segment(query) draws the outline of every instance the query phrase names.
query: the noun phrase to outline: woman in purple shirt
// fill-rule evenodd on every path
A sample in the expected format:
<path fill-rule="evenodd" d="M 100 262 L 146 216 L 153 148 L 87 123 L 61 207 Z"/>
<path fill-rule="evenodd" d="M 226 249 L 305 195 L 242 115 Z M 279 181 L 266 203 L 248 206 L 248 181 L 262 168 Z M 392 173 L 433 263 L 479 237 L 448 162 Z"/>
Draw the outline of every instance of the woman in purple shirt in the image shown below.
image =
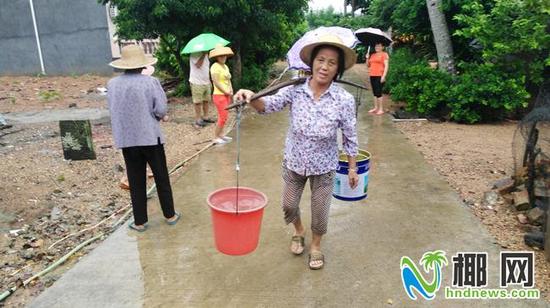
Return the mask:
<path fill-rule="evenodd" d="M 124 70 L 124 74 L 110 80 L 107 86 L 108 92 L 107 96 L 110 112 L 113 137 L 116 147 L 122 149 L 128 175 L 134 220 L 128 227 L 141 233 L 147 229 L 147 222 L 146 165 L 149 164 L 152 169 L 162 210 L 167 224 L 172 225 L 176 224 L 181 215 L 174 210 L 174 204 L 163 144 L 165 140 L 160 128 L 159 120 L 167 121 L 167 99 L 164 91 L 156 78 L 140 74 L 146 66 L 156 63 L 156 58 L 146 58 L 141 46 L 133 45 L 122 47 L 121 58 L 110 63 L 112 67 Z"/>
<path fill-rule="evenodd" d="M 309 179 L 311 191 L 312 240 L 309 251 L 309 268 L 318 270 L 324 266 L 324 256 L 321 252 L 321 238 L 327 231 L 329 209 L 332 196 L 334 174 L 338 164 L 337 128 L 342 129 L 343 149 L 349 161 L 349 183 L 352 188 L 357 187 L 358 179 L 355 155 L 358 153 L 358 146 L 356 128 L 355 103 L 353 96 L 333 82 L 339 76 L 341 77 L 344 71 L 354 65 L 356 58 L 355 52 L 343 44 L 338 37 L 328 35 L 320 38 L 317 42 L 304 46 L 300 53 L 300 58 L 312 68 L 312 76 L 305 83 L 283 89 L 276 94 L 249 102 L 260 113 L 269 113 L 279 111 L 288 105 L 290 112 L 290 124 L 285 144 L 282 175 L 284 182 L 282 205 L 286 223 L 292 223 L 296 229 L 289 248 L 293 254 L 300 255 L 305 249 L 305 230 L 300 217 L 299 201 L 306 183 Z M 236 94 L 236 99 L 249 101 L 254 94 L 251 90 L 241 89 Z"/>

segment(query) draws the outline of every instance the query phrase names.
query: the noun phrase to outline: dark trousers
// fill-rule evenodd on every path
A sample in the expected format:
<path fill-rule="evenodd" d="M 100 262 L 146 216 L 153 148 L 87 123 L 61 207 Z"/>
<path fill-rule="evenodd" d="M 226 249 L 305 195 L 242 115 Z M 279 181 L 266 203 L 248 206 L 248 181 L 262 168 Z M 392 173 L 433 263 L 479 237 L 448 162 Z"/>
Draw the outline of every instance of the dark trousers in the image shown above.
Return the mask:
<path fill-rule="evenodd" d="M 148 221 L 147 210 L 146 166 L 148 163 L 152 170 L 156 184 L 156 188 L 163 213 L 165 218 L 172 218 L 175 214 L 174 205 L 171 186 L 167 168 L 165 153 L 163 144 L 152 146 L 140 146 L 124 148 L 122 150 L 126 166 L 132 203 L 134 220 L 136 225 L 142 225 Z"/>
<path fill-rule="evenodd" d="M 380 98 L 378 97 L 382 97 L 382 93 L 383 85 L 381 82 L 381 76 L 370 76 L 371 85 L 374 96 Z"/>

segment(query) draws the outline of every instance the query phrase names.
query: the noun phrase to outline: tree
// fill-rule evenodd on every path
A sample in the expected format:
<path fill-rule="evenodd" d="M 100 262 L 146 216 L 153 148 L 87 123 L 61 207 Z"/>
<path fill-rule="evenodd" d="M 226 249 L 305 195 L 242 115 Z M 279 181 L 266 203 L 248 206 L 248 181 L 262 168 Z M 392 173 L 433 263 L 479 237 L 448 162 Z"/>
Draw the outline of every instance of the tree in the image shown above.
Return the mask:
<path fill-rule="evenodd" d="M 241 73 L 251 75 L 245 76 L 247 86 L 258 86 L 261 81 L 266 79 L 267 69 L 276 59 L 282 57 L 299 34 L 295 31 L 303 20 L 308 0 L 282 0 L 278 1 L 260 0 L 219 1 L 214 0 L 110 0 L 117 7 L 120 14 L 114 19 L 120 38 L 138 39 L 159 37 L 177 60 L 182 79 L 186 80 L 187 64 L 179 52 L 188 40 L 199 34 L 205 32 L 213 32 L 231 41 L 230 47 L 236 52 L 231 65 L 236 85 L 240 87 Z M 108 0 L 99 0 L 105 4 Z"/>
<path fill-rule="evenodd" d="M 308 23 L 309 29 L 314 29 L 321 26 L 332 26 L 337 24 L 342 17 L 342 15 L 334 12 L 334 8 L 330 7 L 329 8 L 316 11 L 311 11 L 306 15 L 306 19 Z"/>
<path fill-rule="evenodd" d="M 369 0 L 345 0 L 344 3 L 344 15 L 347 15 L 347 6 L 351 6 L 351 16 L 355 18 L 355 13 L 358 9 L 362 9 L 363 12 L 367 10 L 369 5 Z"/>
<path fill-rule="evenodd" d="M 492 6 L 487 6 L 485 1 L 475 1 L 464 6 L 463 14 L 459 14 L 454 18 L 463 27 L 455 32 L 456 36 L 462 37 L 474 42 L 480 50 L 482 61 L 493 64 L 503 72 L 513 76 L 525 78 L 528 90 L 532 97 L 535 98 L 543 79 L 543 72 L 550 67 L 550 3 L 546 0 L 496 0 L 491 2 Z"/>
<path fill-rule="evenodd" d="M 347 15 L 347 9 L 348 1 L 350 0 L 344 0 L 344 15 Z"/>
<path fill-rule="evenodd" d="M 370 0 L 367 15 L 370 20 L 370 26 L 385 29 L 393 28 L 393 36 L 396 40 L 395 47 L 406 45 L 412 48 L 418 56 L 427 59 L 435 58 L 437 55 L 426 0 Z M 445 0 L 441 2 L 441 8 L 447 19 L 448 32 L 452 34 L 453 32 L 461 27 L 452 17 L 461 12 L 462 6 L 476 0 Z M 451 36 L 455 60 L 471 60 L 472 55 L 475 51 L 468 47 L 469 40 L 464 39 L 463 37 Z M 399 39 L 404 37 L 404 41 Z"/>
<path fill-rule="evenodd" d="M 441 7 L 441 0 L 426 0 L 431 27 L 437 52 L 439 68 L 440 70 L 444 70 L 454 74 L 456 70 L 454 63 L 454 58 L 452 45 L 445 17 Z"/>

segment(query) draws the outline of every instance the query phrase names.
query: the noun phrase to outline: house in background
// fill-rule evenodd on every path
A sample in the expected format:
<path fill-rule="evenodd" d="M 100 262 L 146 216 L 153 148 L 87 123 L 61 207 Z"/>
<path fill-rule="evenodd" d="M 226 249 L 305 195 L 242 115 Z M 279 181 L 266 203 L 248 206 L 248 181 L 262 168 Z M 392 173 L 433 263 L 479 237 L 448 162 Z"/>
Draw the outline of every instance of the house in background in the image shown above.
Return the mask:
<path fill-rule="evenodd" d="M 120 57 L 120 49 L 124 46 L 132 44 L 140 45 L 143 49 L 146 55 L 152 56 L 158 47 L 159 43 L 158 39 L 150 40 L 152 39 L 146 39 L 138 41 L 134 40 L 119 40 L 116 34 L 116 27 L 113 22 L 114 17 L 116 17 L 117 13 L 117 9 L 113 6 L 107 5 L 108 25 L 109 29 L 110 41 L 113 60 Z"/>
<path fill-rule="evenodd" d="M 41 73 L 51 75 L 83 74 L 87 73 L 102 74 L 112 74 L 113 70 L 108 64 L 112 59 L 120 57 L 120 47 L 129 44 L 140 44 L 148 54 L 153 54 L 159 42 L 154 40 L 134 41 L 118 41 L 115 35 L 116 30 L 112 22 L 112 18 L 117 10 L 100 4 L 95 0 L 0 0 L 0 75 L 33 75 Z"/>

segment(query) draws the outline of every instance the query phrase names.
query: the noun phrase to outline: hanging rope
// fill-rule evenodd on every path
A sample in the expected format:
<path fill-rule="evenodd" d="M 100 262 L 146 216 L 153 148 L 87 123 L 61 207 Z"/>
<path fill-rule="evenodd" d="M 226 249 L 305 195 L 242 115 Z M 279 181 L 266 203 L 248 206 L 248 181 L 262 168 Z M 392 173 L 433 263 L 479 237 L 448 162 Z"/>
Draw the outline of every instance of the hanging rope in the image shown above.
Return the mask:
<path fill-rule="evenodd" d="M 237 107 L 236 123 L 236 136 L 237 146 L 236 167 L 236 188 L 237 186 L 236 193 L 236 213 L 238 216 L 239 212 L 239 182 L 240 160 L 240 127 L 242 115 L 242 112 L 244 108 L 243 105 L 241 105 Z"/>

